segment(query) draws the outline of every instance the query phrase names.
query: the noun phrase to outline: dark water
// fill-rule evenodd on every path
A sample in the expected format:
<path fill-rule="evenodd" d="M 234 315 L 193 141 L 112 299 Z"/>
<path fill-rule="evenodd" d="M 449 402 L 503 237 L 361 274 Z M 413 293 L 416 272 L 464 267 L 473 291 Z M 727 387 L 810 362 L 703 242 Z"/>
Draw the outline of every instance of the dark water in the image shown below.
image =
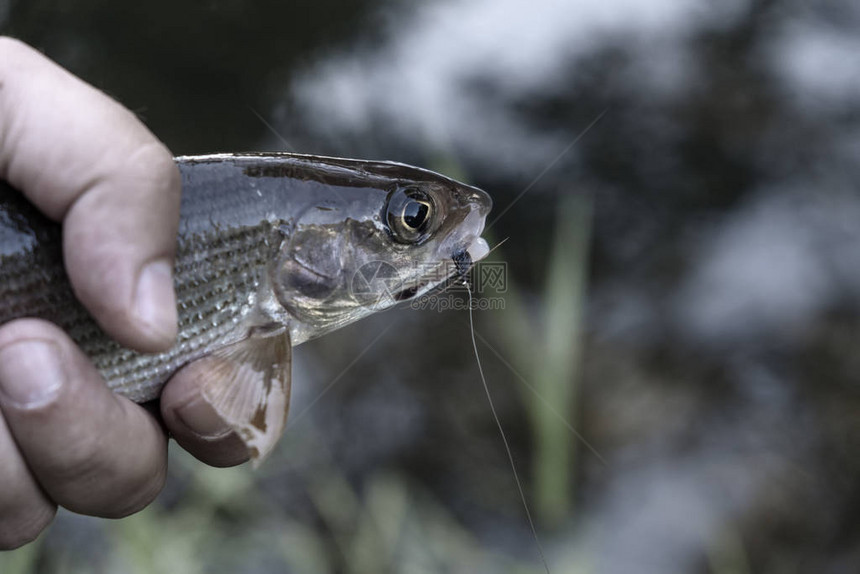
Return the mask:
<path fill-rule="evenodd" d="M 860 353 L 860 189 L 860 9 L 851 1 L 728 1 L 715 6 L 689 1 L 500 0 L 444 1 L 125 3 L 91 0 L 66 9 L 54 2 L 28 0 L 0 8 L 3 31 L 25 40 L 134 110 L 176 154 L 275 149 L 408 161 L 443 171 L 489 190 L 497 204 L 490 237 L 507 240 L 494 257 L 507 265 L 505 285 L 485 295 L 505 308 L 474 312 L 481 352 L 553 572 L 649 573 L 856 572 L 860 562 Z M 465 312 L 406 309 L 377 316 L 301 349 L 294 384 L 293 422 L 280 451 L 260 473 L 203 470 L 177 454 L 172 479 L 153 511 L 113 524 L 64 515 L 19 570 L 141 571 L 370 572 L 539 572 L 541 568 L 502 446 L 477 377 Z"/>

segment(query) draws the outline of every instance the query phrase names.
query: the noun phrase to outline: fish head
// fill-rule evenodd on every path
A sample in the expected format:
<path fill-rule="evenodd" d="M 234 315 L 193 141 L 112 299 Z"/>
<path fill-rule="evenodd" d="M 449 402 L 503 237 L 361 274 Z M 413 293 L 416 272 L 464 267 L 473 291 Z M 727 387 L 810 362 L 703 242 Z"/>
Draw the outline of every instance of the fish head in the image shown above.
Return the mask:
<path fill-rule="evenodd" d="M 339 196 L 337 209 L 310 212 L 296 225 L 282 249 L 275 270 L 275 291 L 279 301 L 291 316 L 294 344 L 318 336 L 373 313 L 425 294 L 447 283 L 489 252 L 486 241 L 480 237 L 493 202 L 486 192 L 430 171 L 390 162 L 367 162 L 362 167 L 366 175 L 359 186 L 341 185 L 333 189 Z"/>

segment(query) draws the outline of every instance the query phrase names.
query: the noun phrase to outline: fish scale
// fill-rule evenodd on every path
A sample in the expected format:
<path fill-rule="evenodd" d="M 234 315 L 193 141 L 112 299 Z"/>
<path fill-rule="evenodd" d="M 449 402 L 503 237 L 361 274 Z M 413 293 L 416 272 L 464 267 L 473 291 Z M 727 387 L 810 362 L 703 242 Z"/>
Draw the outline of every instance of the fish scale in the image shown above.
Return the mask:
<path fill-rule="evenodd" d="M 270 250 L 265 238 L 272 233 L 270 224 L 236 230 L 225 237 L 223 233 L 217 237 L 196 236 L 189 241 L 180 237 L 176 258 L 175 281 L 179 321 L 179 333 L 177 344 L 167 352 L 153 355 L 137 353 L 103 337 L 98 338 L 99 344 L 111 346 L 92 353 L 96 358 L 95 364 L 109 382 L 112 389 L 136 401 L 145 401 L 156 397 L 161 386 L 177 368 L 197 357 L 204 355 L 216 345 L 232 338 L 239 322 L 249 306 L 249 300 L 259 287 L 261 279 L 270 262 Z M 96 350 L 83 345 L 84 352 L 90 353 Z"/>

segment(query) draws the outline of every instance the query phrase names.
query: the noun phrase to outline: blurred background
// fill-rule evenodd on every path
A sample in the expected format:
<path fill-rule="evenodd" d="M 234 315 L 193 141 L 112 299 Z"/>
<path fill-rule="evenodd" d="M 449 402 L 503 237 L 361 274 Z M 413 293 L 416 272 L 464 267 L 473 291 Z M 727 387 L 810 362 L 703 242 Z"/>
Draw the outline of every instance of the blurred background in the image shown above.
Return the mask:
<path fill-rule="evenodd" d="M 165 2 L 0 0 L 0 33 L 19 37 L 133 110 L 177 155 L 224 151 L 279 150 L 404 161 L 435 169 L 488 190 L 496 203 L 487 235 L 492 245 L 507 239 L 490 257 L 505 274 L 479 295 L 496 303 L 474 313 L 479 352 L 552 573 L 845 573 L 860 571 L 860 322 L 860 5 L 850 0 L 733 0 L 711 4 L 686 0 L 341 0 Z M 259 471 L 208 469 L 172 446 L 169 481 L 157 503 L 133 517 L 112 522 L 63 513 L 37 543 L 0 556 L 3 574 L 196 572 L 301 573 L 538 573 L 544 570 L 476 368 L 465 310 L 405 307 L 381 314 L 296 349 L 291 422 L 278 450 Z"/>

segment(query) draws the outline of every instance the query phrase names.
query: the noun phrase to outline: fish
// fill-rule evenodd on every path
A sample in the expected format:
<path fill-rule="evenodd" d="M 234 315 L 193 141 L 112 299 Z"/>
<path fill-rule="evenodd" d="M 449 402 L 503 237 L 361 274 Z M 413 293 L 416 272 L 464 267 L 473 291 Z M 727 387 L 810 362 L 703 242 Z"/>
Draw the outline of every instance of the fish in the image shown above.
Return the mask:
<path fill-rule="evenodd" d="M 107 335 L 75 297 L 63 267 L 60 226 L 43 215 L 7 184 L 0 185 L 0 324 L 22 317 L 43 318 L 63 328 L 92 361 L 112 391 L 140 403 L 156 399 L 172 374 L 190 362 L 206 358 L 214 374 L 201 385 L 202 396 L 242 439 L 256 465 L 271 452 L 285 428 L 290 399 L 292 347 L 439 288 L 490 251 L 481 234 L 493 202 L 486 192 L 425 169 L 388 161 L 372 161 L 287 153 L 224 153 L 174 158 L 181 175 L 182 194 L 174 273 L 179 326 L 178 338 L 170 350 L 149 355 L 124 347 Z"/>

